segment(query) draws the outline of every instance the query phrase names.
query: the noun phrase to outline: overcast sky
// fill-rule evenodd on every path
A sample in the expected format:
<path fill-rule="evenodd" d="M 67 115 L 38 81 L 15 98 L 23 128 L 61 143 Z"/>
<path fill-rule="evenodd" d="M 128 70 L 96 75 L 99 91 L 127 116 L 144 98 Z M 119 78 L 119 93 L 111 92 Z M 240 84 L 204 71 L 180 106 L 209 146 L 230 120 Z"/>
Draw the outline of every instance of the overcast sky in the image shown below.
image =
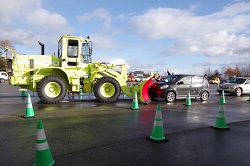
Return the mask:
<path fill-rule="evenodd" d="M 76 0 L 72 1 L 48 0 L 0 0 L 0 40 L 8 39 L 16 47 L 16 51 L 25 54 L 40 54 L 40 48 L 38 41 L 45 43 L 45 54 L 52 54 L 57 51 L 57 42 L 60 36 L 69 34 L 72 35 L 85 37 L 89 36 L 93 43 L 93 61 L 107 62 L 112 63 L 126 63 L 129 71 L 142 70 L 147 72 L 151 71 L 163 74 L 168 70 L 175 73 L 198 74 L 204 74 L 204 69 L 208 68 L 220 70 L 224 66 L 236 67 L 234 65 L 245 66 L 250 64 L 250 1 L 230 0 L 148 0 L 141 1 L 131 0 Z"/>

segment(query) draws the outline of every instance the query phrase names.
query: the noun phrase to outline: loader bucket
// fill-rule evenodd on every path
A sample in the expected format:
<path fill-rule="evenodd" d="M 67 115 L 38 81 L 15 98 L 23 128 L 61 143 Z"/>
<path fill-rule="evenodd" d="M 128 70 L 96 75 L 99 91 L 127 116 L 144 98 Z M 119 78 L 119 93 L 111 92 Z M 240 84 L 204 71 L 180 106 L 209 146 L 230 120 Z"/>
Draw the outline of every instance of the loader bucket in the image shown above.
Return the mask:
<path fill-rule="evenodd" d="M 142 86 L 140 94 L 140 100 L 146 104 L 148 104 L 152 101 L 151 100 L 148 93 L 148 89 L 151 84 L 153 80 L 152 81 L 153 77 L 150 78 L 150 79 L 145 82 Z"/>

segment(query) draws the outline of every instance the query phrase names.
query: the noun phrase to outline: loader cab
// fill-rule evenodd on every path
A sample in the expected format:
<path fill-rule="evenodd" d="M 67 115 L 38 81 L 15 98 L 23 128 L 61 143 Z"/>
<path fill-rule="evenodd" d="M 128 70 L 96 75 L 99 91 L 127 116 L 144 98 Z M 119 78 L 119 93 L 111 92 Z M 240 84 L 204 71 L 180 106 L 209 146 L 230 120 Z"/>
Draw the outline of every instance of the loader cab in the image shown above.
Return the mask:
<path fill-rule="evenodd" d="M 91 63 L 92 59 L 91 60 L 92 48 L 92 44 L 89 40 L 82 38 L 70 36 L 62 36 L 58 43 L 58 56 L 60 60 L 60 67 L 72 68 L 79 67 L 84 63 Z"/>

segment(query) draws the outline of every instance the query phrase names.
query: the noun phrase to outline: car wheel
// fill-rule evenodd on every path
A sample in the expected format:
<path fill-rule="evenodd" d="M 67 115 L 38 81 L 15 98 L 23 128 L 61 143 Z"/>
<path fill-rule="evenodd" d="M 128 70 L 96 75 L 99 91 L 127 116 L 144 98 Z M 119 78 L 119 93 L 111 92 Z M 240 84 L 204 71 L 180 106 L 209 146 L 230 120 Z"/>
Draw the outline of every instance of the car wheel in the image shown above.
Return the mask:
<path fill-rule="evenodd" d="M 199 98 L 203 101 L 206 101 L 208 99 L 209 95 L 210 94 L 206 91 L 205 91 L 201 93 L 201 98 Z"/>
<path fill-rule="evenodd" d="M 175 92 L 171 91 L 167 92 L 167 93 L 165 97 L 165 99 L 167 102 L 171 102 L 175 101 L 176 97 L 176 96 Z"/>
<path fill-rule="evenodd" d="M 222 91 L 220 90 L 218 90 L 219 95 L 223 94 L 222 93 Z"/>
<path fill-rule="evenodd" d="M 4 79 L 0 79 L 0 83 L 4 83 Z"/>
<path fill-rule="evenodd" d="M 242 94 L 242 89 L 238 87 L 238 88 L 235 89 L 235 95 L 237 96 L 241 96 Z"/>

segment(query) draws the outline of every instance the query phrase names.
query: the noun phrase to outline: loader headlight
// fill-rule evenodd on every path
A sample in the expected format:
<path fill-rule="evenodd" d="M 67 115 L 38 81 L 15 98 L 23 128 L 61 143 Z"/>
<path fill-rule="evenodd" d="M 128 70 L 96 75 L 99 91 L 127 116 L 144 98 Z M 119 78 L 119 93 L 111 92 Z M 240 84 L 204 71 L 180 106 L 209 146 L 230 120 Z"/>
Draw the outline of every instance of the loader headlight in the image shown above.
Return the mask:
<path fill-rule="evenodd" d="M 164 85 L 159 88 L 161 89 L 165 89 L 170 85 Z"/>

